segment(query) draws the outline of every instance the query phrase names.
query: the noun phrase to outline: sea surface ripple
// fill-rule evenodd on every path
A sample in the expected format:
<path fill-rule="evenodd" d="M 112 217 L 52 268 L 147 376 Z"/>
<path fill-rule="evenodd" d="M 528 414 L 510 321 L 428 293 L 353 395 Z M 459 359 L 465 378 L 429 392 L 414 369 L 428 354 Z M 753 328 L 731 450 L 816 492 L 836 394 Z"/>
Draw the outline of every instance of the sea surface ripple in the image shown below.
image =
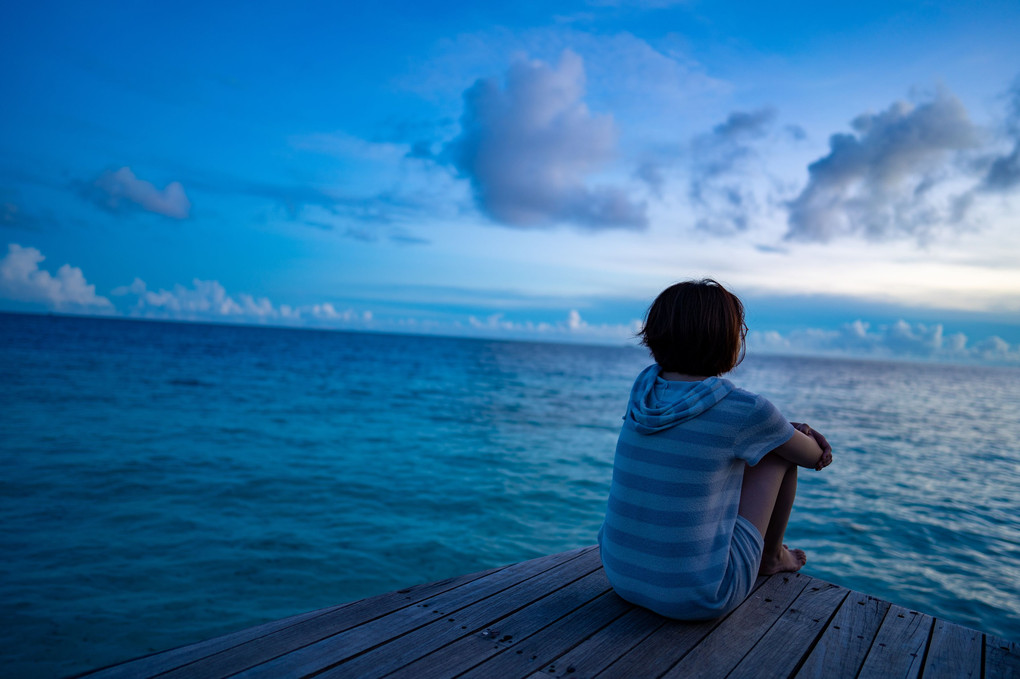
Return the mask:
<path fill-rule="evenodd" d="M 9 676 L 46 676 L 77 672 L 304 611 L 593 543 L 604 511 L 616 438 L 632 380 L 650 361 L 641 349 L 0 314 L 0 596 L 4 608 L 0 645 Z M 768 397 L 792 420 L 806 421 L 828 435 L 836 462 L 823 472 L 803 471 L 788 540 L 809 552 L 808 574 L 1011 639 L 1020 639 L 1020 421 L 1020 371 L 1013 369 L 750 356 L 729 378 Z"/>

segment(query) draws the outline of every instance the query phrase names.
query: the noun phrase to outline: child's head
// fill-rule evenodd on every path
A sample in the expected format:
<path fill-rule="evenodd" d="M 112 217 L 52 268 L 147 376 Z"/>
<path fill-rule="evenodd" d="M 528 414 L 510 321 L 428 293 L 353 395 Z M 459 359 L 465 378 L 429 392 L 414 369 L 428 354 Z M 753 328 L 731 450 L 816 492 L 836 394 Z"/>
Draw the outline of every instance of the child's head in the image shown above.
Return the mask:
<path fill-rule="evenodd" d="M 665 371 L 697 376 L 717 376 L 732 370 L 743 358 L 743 346 L 746 330 L 743 305 L 738 298 L 711 278 L 674 284 L 661 293 L 649 308 L 643 329 L 639 333 L 643 344 L 649 348 L 659 366 Z"/>

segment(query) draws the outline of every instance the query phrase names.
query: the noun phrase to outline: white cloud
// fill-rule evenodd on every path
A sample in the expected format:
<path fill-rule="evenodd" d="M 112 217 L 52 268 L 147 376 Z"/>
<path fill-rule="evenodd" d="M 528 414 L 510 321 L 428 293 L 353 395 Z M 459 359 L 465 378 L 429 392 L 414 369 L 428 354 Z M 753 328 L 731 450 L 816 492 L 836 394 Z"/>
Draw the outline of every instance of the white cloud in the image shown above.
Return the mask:
<path fill-rule="evenodd" d="M 748 334 L 747 343 L 750 352 L 808 355 L 812 354 L 897 359 L 901 358 L 940 361 L 1020 363 L 1020 345 L 1012 345 L 995 335 L 972 345 L 962 332 L 945 335 L 942 324 L 929 325 L 920 323 L 911 324 L 903 320 L 873 328 L 869 322 L 857 320 L 834 330 L 814 328 L 798 329 L 784 335 L 775 331 L 753 331 Z"/>
<path fill-rule="evenodd" d="M 129 207 L 136 206 L 148 211 L 176 219 L 185 219 L 189 216 L 191 204 L 180 182 L 172 182 L 160 191 L 150 182 L 137 178 L 129 167 L 123 167 L 118 170 L 105 172 L 94 182 L 93 188 L 86 193 L 102 207 L 117 212 Z"/>
<path fill-rule="evenodd" d="M 112 304 L 107 298 L 96 295 L 94 285 L 88 284 L 81 269 L 65 264 L 58 269 L 55 276 L 38 266 L 45 258 L 38 249 L 11 243 L 8 247 L 8 253 L 0 262 L 0 296 L 11 301 L 45 304 L 50 309 L 66 311 L 112 311 Z"/>
<path fill-rule="evenodd" d="M 496 221 L 519 227 L 543 227 L 566 222 L 593 229 L 617 228 L 638 229 L 646 227 L 645 204 L 633 201 L 622 187 L 605 185 L 588 186 L 589 177 L 613 159 L 618 134 L 611 116 L 591 114 L 584 102 L 585 76 L 582 58 L 569 50 L 564 52 L 556 69 L 540 61 L 517 61 L 510 67 L 503 87 L 496 78 L 480 79 L 465 92 L 460 135 L 446 145 L 441 155 L 470 181 L 479 207 Z"/>
<path fill-rule="evenodd" d="M 194 279 L 190 287 L 178 284 L 171 289 L 150 290 L 143 280 L 136 278 L 130 285 L 118 287 L 112 291 L 112 295 L 137 297 L 129 311 L 131 315 L 154 318 L 164 318 L 182 320 L 218 320 L 222 321 L 342 327 L 369 326 L 373 319 L 371 311 L 337 310 L 331 302 L 296 306 L 284 304 L 278 306 L 266 297 L 256 297 L 247 293 L 229 294 L 219 281 Z"/>
<path fill-rule="evenodd" d="M 764 138 L 774 125 L 776 114 L 774 109 L 767 107 L 748 112 L 738 111 L 731 112 L 725 121 L 715 126 L 711 133 L 700 135 L 693 140 L 690 153 L 692 163 L 688 194 L 691 206 L 700 215 L 695 225 L 701 230 L 721 235 L 731 235 L 748 230 L 754 220 L 762 217 L 764 201 L 756 195 L 754 177 L 765 174 L 762 168 L 748 169 L 746 164 L 757 155 L 752 144 Z"/>
<path fill-rule="evenodd" d="M 634 336 L 641 326 L 641 321 L 636 319 L 627 324 L 590 324 L 583 319 L 577 310 L 571 309 L 563 321 L 553 322 L 511 321 L 505 320 L 502 313 L 493 314 L 482 320 L 470 315 L 468 319 L 467 328 L 471 333 L 497 337 L 554 341 L 570 341 L 621 344 L 634 344 Z M 445 329 L 452 334 L 463 334 L 463 330 L 451 325 Z M 443 326 L 433 328 L 433 331 L 441 331 Z"/>
<path fill-rule="evenodd" d="M 852 123 L 854 134 L 834 134 L 830 139 L 830 153 L 809 165 L 809 183 L 790 204 L 788 239 L 826 242 L 837 236 L 860 234 L 875 240 L 908 234 L 924 241 L 938 228 L 960 224 L 968 207 L 966 197 L 974 186 L 953 161 L 958 153 L 978 146 L 980 139 L 979 129 L 972 124 L 962 103 L 949 92 L 941 89 L 931 101 L 919 105 L 897 102 L 881 113 L 859 115 Z M 955 178 L 967 184 L 965 190 L 953 192 Z"/>
<path fill-rule="evenodd" d="M 567 321 L 567 327 L 572 331 L 579 331 L 587 327 L 587 323 L 581 318 L 580 313 L 576 310 L 570 310 Z"/>

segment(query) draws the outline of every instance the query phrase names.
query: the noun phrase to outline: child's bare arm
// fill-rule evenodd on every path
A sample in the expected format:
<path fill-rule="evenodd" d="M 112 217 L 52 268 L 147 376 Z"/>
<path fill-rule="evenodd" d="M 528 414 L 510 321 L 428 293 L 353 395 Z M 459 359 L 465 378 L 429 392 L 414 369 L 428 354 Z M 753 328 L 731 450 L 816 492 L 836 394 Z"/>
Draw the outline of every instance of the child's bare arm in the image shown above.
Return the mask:
<path fill-rule="evenodd" d="M 832 462 L 832 449 L 823 435 L 803 423 L 792 423 L 796 430 L 793 437 L 785 443 L 772 451 L 791 462 L 800 466 L 821 470 Z"/>

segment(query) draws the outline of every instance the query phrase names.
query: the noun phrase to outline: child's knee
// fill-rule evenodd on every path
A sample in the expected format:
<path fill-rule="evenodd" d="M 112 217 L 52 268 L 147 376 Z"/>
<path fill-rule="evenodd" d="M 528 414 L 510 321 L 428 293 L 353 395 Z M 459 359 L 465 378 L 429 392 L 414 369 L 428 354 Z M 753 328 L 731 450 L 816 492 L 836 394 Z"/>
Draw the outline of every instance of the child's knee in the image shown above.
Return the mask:
<path fill-rule="evenodd" d="M 796 465 L 778 454 L 774 452 L 769 452 L 762 458 L 756 466 L 763 465 L 779 467 L 785 469 L 791 468 L 796 469 Z"/>

